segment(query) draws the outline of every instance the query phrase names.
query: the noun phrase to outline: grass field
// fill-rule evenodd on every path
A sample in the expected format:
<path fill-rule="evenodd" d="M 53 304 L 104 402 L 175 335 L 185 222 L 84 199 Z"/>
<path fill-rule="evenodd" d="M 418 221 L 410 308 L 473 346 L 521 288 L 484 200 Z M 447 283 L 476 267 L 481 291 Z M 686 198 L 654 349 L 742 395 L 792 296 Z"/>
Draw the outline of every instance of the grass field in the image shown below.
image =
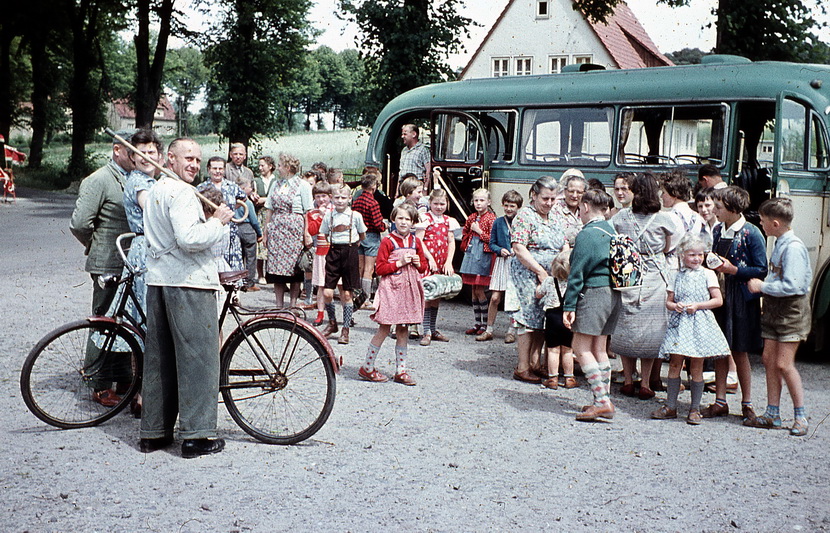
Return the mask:
<path fill-rule="evenodd" d="M 264 139 L 251 145 L 249 152 L 249 165 L 258 176 L 256 157 L 267 155 L 276 156 L 282 152 L 290 153 L 299 159 L 304 168 L 309 168 L 314 162 L 321 161 L 328 165 L 349 170 L 362 169 L 369 135 L 367 130 L 340 130 L 338 131 L 301 133 L 282 136 L 275 139 Z M 70 144 L 54 144 L 45 148 L 43 168 L 38 170 L 29 169 L 25 166 L 15 168 L 16 181 L 18 185 L 42 189 L 63 189 L 61 177 L 65 170 L 71 154 Z M 215 155 L 227 157 L 228 147 L 227 139 L 221 139 L 215 135 L 195 138 L 202 146 L 204 161 Z M 106 142 L 87 145 L 88 154 L 93 157 L 97 166 L 103 165 L 109 156 L 111 145 Z M 84 176 L 78 176 L 73 182 L 79 181 Z M 166 143 L 173 139 L 164 139 Z"/>

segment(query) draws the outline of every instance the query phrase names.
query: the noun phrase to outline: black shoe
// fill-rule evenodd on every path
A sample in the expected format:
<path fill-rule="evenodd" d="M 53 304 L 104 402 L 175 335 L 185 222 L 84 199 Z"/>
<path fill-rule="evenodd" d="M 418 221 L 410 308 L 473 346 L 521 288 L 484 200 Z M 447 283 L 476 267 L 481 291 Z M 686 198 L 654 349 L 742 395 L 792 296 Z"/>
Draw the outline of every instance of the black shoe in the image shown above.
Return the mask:
<path fill-rule="evenodd" d="M 139 450 L 144 453 L 150 453 L 170 446 L 174 440 L 172 437 L 163 437 L 161 438 L 141 438 L 139 444 Z"/>
<path fill-rule="evenodd" d="M 194 458 L 199 456 L 212 454 L 220 452 L 224 449 L 225 443 L 224 439 L 219 438 L 215 439 L 192 439 L 184 440 L 182 444 L 182 458 Z"/>

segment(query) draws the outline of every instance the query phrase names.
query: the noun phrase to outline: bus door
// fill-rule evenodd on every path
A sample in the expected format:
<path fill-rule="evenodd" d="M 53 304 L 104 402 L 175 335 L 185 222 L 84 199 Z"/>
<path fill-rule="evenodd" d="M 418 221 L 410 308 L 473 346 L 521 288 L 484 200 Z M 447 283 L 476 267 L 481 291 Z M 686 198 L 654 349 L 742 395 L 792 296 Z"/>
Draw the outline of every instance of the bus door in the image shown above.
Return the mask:
<path fill-rule="evenodd" d="M 434 111 L 431 115 L 431 143 L 432 169 L 440 172 L 440 178 L 433 175 L 436 186 L 446 190 L 450 198 L 450 209 L 465 218 L 472 212 L 470 202 L 474 190 L 483 187 L 488 187 L 489 175 L 489 165 L 488 146 L 482 125 L 476 118 L 469 114 L 457 111 Z"/>
<path fill-rule="evenodd" d="M 794 230 L 807 247 L 816 282 L 813 286 L 813 314 L 816 319 L 827 318 L 830 305 L 830 216 L 830 208 L 827 204 L 828 180 L 830 176 L 830 142 L 825 121 L 821 115 L 800 101 L 793 95 L 783 93 L 778 96 L 776 115 L 774 169 L 776 196 L 788 196 L 792 199 L 795 215 Z"/>

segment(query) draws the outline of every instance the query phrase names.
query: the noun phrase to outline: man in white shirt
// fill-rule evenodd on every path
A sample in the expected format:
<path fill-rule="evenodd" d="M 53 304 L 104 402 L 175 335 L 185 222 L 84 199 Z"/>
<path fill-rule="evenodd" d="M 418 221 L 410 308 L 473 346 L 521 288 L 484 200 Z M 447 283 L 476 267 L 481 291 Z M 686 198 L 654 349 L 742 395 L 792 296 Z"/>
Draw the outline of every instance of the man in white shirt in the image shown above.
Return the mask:
<path fill-rule="evenodd" d="M 200 170 L 201 148 L 192 139 L 176 139 L 168 147 L 168 166 L 181 180 L 164 175 L 149 192 L 144 213 L 147 254 L 147 328 L 142 395 L 143 399 L 140 450 L 150 452 L 172 445 L 174 425 L 178 414 L 183 457 L 188 458 L 219 452 L 224 448 L 224 440 L 216 438 L 217 402 L 219 375 L 219 340 L 215 293 L 220 286 L 211 247 L 222 238 L 224 225 L 231 220 L 232 210 L 223 204 L 208 218 L 191 184 Z"/>

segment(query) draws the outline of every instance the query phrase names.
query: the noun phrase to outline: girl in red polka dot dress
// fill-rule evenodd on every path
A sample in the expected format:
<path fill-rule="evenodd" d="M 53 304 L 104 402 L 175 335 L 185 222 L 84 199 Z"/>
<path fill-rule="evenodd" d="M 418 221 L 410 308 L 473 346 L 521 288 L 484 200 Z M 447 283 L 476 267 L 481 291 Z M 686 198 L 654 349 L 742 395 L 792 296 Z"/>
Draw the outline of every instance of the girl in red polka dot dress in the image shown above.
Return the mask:
<path fill-rule="evenodd" d="M 455 237 L 454 230 L 461 228 L 456 219 L 445 214 L 448 206 L 448 196 L 445 190 L 435 188 L 429 198 L 429 211 L 420 217 L 421 222 L 417 225 L 416 235 L 424 242 L 429 268 L 426 274 L 440 274 L 451 275 L 455 272 L 452 265 L 455 249 Z M 424 333 L 420 342 L 420 346 L 429 346 L 432 340 L 445 342 L 449 340 L 436 329 L 437 316 L 440 302 L 440 298 L 426 302 L 422 324 Z"/>

